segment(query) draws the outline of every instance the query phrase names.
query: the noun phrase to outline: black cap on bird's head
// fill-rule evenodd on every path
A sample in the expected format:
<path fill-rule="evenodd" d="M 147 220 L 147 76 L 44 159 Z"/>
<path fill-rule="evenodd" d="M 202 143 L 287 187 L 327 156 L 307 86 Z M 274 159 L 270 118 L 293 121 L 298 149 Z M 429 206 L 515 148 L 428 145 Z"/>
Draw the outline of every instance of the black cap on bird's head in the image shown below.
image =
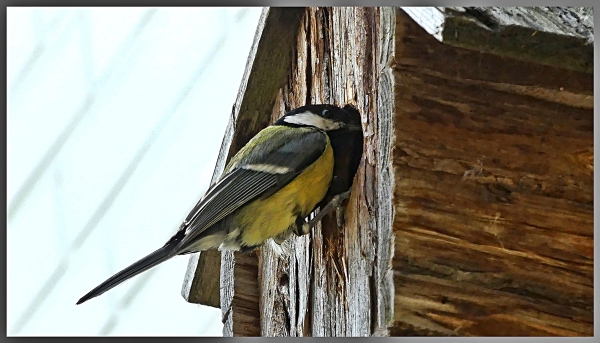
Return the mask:
<path fill-rule="evenodd" d="M 316 127 L 325 131 L 344 130 L 358 131 L 362 130 L 360 119 L 360 115 L 357 110 L 350 105 L 346 105 L 343 109 L 334 105 L 324 104 L 317 105 L 308 105 L 297 108 L 287 113 L 276 122 L 275 125 L 283 125 L 295 127 L 310 126 Z"/>

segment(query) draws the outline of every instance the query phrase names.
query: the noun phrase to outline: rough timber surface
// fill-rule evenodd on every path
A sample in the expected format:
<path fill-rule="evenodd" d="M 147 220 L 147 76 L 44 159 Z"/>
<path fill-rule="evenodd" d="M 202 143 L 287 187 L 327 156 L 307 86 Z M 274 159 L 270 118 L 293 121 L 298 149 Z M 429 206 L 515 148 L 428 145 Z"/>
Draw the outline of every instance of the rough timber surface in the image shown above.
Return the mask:
<path fill-rule="evenodd" d="M 338 229 L 334 215 L 325 217 L 310 235 L 291 239 L 291 256 L 277 259 L 270 247 L 264 247 L 259 255 L 261 288 L 261 328 L 263 336 L 385 336 L 393 318 L 393 276 L 391 270 L 392 242 L 391 229 L 393 214 L 392 197 L 394 176 L 391 163 L 393 100 L 393 79 L 389 61 L 393 57 L 395 12 L 392 8 L 311 8 L 307 9 L 298 37 L 296 55 L 288 84 L 282 88 L 274 109 L 274 120 L 287 110 L 309 103 L 354 104 L 361 113 L 365 138 L 363 159 L 354 181 L 351 196 L 345 207 L 345 224 Z"/>
<path fill-rule="evenodd" d="M 259 131 L 268 125 L 271 117 L 271 112 L 278 90 L 285 84 L 290 67 L 296 37 L 304 8 L 265 8 L 259 21 L 253 45 L 251 49 L 237 99 L 232 110 L 232 116 L 224 137 L 212 182 L 217 180 L 229 159 Z M 252 304 L 244 299 L 256 296 L 257 274 L 244 276 L 248 280 L 254 280 L 254 285 L 245 285 L 243 281 L 235 284 L 235 296 L 232 278 L 239 273 L 252 273 L 252 268 L 242 271 L 246 265 L 251 265 L 257 258 L 251 254 L 236 254 L 235 265 L 231 253 L 221 255 L 218 251 L 208 251 L 196 256 L 191 257 L 182 293 L 188 301 L 222 308 L 225 325 L 225 335 L 240 335 L 247 336 L 260 334 L 259 325 L 252 319 L 248 319 L 248 313 L 252 313 L 258 302 Z M 234 325 L 226 320 L 233 312 L 238 324 Z M 227 297 L 226 306 L 220 301 Z M 224 267 L 220 264 L 224 259 Z"/>
<path fill-rule="evenodd" d="M 403 10 L 429 33 L 444 43 L 483 52 L 487 52 L 532 62 L 578 71 L 593 73 L 594 17 L 592 7 L 403 7 Z"/>
<path fill-rule="evenodd" d="M 395 291 L 394 327 L 389 330 L 392 335 L 540 336 L 591 336 L 593 330 L 593 75 L 442 44 L 401 10 L 396 12 L 395 95 L 395 144 L 393 156 L 395 176 L 395 250 L 393 263 Z"/>

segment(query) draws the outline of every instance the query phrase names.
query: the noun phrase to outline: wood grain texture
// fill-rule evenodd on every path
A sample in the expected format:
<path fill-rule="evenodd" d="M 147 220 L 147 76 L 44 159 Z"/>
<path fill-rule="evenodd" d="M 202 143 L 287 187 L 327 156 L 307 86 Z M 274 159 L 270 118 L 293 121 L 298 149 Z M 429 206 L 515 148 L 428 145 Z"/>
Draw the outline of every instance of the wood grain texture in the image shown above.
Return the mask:
<path fill-rule="evenodd" d="M 262 288 L 261 296 L 262 334 L 266 336 L 354 336 L 387 335 L 387 328 L 393 317 L 393 276 L 391 272 L 392 241 L 391 228 L 393 215 L 392 194 L 394 177 L 391 162 L 393 102 L 393 79 L 389 62 L 394 52 L 395 11 L 390 8 L 309 8 L 298 36 L 296 57 L 294 61 L 288 85 L 282 88 L 273 113 L 280 115 L 287 110 L 309 103 L 355 104 L 362 115 L 365 147 L 362 161 L 354 181 L 351 196 L 345 207 L 345 224 L 338 229 L 335 216 L 327 216 L 308 236 L 291 239 L 291 255 L 286 258 L 276 258 L 269 246 L 261 250 L 261 267 L 259 271 Z"/>
<path fill-rule="evenodd" d="M 394 161 L 395 177 L 395 252 L 393 264 L 395 288 L 395 324 L 392 335 L 557 336 L 593 336 L 593 74 L 566 70 L 443 44 L 427 33 L 400 9 L 396 17 L 395 96 L 396 105 Z"/>
<path fill-rule="evenodd" d="M 594 16 L 592 7 L 403 7 L 404 11 L 429 33 L 443 43 L 483 52 L 488 52 L 507 57 L 578 71 L 593 73 Z"/>
<path fill-rule="evenodd" d="M 392 160 L 392 149 L 394 145 L 394 117 L 395 113 L 394 100 L 394 80 L 391 62 L 394 58 L 395 50 L 395 9 L 390 7 L 380 7 L 380 22 L 378 26 L 378 34 L 380 38 L 379 57 L 379 66 L 381 71 L 379 77 L 377 107 L 377 134 L 379 142 L 375 152 L 377 163 L 375 168 L 376 178 L 376 195 L 377 203 L 372 205 L 375 209 L 378 232 L 377 233 L 376 266 L 374 270 L 374 282 L 370 291 L 377 292 L 373 305 L 373 336 L 389 336 L 388 329 L 393 320 L 394 283 L 391 264 L 394 253 L 394 245 L 389 243 L 394 241 L 392 230 L 394 215 L 394 199 L 395 177 Z"/>

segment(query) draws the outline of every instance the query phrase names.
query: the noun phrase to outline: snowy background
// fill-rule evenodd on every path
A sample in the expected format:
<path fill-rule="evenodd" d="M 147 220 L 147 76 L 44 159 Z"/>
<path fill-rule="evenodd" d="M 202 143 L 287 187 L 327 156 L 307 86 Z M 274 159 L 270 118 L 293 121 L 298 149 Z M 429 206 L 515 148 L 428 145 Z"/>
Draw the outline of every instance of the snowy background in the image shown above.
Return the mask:
<path fill-rule="evenodd" d="M 189 256 L 177 257 L 82 305 L 74 305 L 78 299 L 108 277 L 159 247 L 172 235 L 209 184 L 224 133 L 241 80 L 262 8 L 23 8 L 8 7 L 7 15 L 7 335 L 16 335 L 199 335 L 222 336 L 221 310 L 186 302 L 180 294 Z"/>

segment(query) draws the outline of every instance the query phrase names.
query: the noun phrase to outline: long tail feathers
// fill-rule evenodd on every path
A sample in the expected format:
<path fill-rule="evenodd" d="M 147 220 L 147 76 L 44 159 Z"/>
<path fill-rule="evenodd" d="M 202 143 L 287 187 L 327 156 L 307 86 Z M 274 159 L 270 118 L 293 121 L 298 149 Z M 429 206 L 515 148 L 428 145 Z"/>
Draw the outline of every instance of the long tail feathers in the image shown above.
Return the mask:
<path fill-rule="evenodd" d="M 155 251 L 138 261 L 114 275 L 102 283 L 78 300 L 77 305 L 100 295 L 127 280 L 169 259 L 174 256 L 172 253 L 173 251 L 171 246 L 166 245 Z"/>

